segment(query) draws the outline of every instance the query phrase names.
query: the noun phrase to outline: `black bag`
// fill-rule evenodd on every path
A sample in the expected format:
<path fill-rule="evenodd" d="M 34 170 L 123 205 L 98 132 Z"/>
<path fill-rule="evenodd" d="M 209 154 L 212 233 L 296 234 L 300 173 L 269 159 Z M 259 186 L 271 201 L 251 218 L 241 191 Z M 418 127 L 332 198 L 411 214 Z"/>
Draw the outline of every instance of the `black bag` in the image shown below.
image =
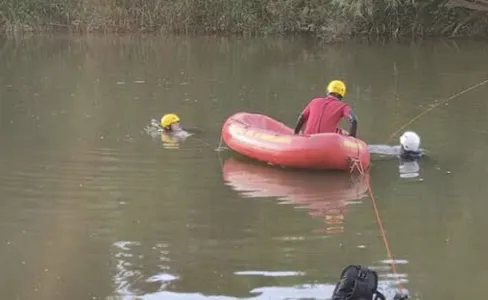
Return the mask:
<path fill-rule="evenodd" d="M 368 268 L 363 267 L 359 265 L 350 265 L 343 270 L 341 274 L 340 279 L 335 288 L 333 293 L 332 300 L 373 300 L 373 296 L 377 296 L 374 299 L 386 300 L 384 295 L 377 290 L 378 284 L 378 276 L 376 272 Z"/>

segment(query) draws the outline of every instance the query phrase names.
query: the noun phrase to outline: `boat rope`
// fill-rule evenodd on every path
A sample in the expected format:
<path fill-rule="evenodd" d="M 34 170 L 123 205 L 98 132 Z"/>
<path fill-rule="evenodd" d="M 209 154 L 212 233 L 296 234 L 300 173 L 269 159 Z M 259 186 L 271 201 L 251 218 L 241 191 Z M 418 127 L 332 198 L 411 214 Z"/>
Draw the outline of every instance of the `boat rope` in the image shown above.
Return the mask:
<path fill-rule="evenodd" d="M 392 272 L 395 277 L 398 289 L 395 295 L 394 299 L 407 299 L 408 297 L 398 275 L 394 258 L 386 233 L 383 226 L 382 221 L 370 182 L 368 180 L 367 184 L 367 188 L 379 228 L 391 267 Z M 391 134 L 390 134 L 385 143 L 386 143 L 396 135 L 421 117 L 439 106 L 459 97 L 464 94 L 488 83 L 488 78 L 482 81 L 458 92 L 444 100 L 439 102 L 435 101 L 427 108 L 411 119 Z M 351 173 L 357 168 L 361 175 L 364 174 L 364 170 L 358 155 L 358 159 L 351 159 Z"/>
<path fill-rule="evenodd" d="M 443 101 L 439 102 L 435 101 L 426 109 L 422 111 L 403 125 L 396 131 L 394 132 L 387 138 L 386 143 L 397 134 L 411 124 L 417 120 L 422 116 L 431 111 L 435 108 L 443 104 L 445 104 L 454 99 L 468 92 L 488 83 L 488 79 L 485 79 L 485 80 L 473 85 L 454 94 L 449 97 Z"/>
<path fill-rule="evenodd" d="M 406 289 L 403 286 L 398 275 L 397 271 L 394 257 L 390 246 L 388 240 L 386 233 L 383 226 L 382 221 L 376 201 L 369 181 L 367 184 L 368 190 L 373 208 L 383 241 L 391 267 L 394 276 L 397 284 L 398 290 L 395 296 L 395 300 L 399 298 L 405 299 L 407 298 L 405 293 Z"/>
<path fill-rule="evenodd" d="M 213 148 L 213 145 L 212 145 L 208 142 L 203 139 L 198 137 L 194 137 L 193 139 L 200 142 L 206 146 L 211 147 L 209 148 Z"/>
<path fill-rule="evenodd" d="M 399 300 L 407 299 L 408 295 L 399 278 L 397 271 L 394 257 L 387 237 L 379 211 L 370 182 L 367 180 L 367 190 L 371 200 L 376 219 L 382 238 L 387 254 L 388 259 L 391 266 L 391 269 L 396 280 L 397 290 L 395 294 L 394 299 Z M 361 176 L 365 176 L 365 171 L 358 155 L 358 158 L 351 159 L 351 171 L 357 170 Z"/>

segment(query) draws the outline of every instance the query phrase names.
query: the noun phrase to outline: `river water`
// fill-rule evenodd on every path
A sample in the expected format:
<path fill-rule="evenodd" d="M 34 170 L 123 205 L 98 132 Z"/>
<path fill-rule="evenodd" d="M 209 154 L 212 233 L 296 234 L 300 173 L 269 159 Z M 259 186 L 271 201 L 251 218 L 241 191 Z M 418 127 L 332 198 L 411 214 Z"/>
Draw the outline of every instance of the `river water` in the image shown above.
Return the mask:
<path fill-rule="evenodd" d="M 435 108 L 407 128 L 418 132 L 429 157 L 419 163 L 419 176 L 412 178 L 401 176 L 397 159 L 375 159 L 369 176 L 353 179 L 344 175 L 285 171 L 244 160 L 230 151 L 216 152 L 223 120 L 236 111 L 262 112 L 293 126 L 298 114 L 309 99 L 322 93 L 328 80 L 341 77 L 348 83 L 348 99 L 359 118 L 359 136 L 370 144 L 384 144 L 389 135 L 420 112 L 488 77 L 487 43 L 472 41 L 432 41 L 415 44 L 372 44 L 356 42 L 322 47 L 301 39 L 266 39 L 90 36 L 86 37 L 45 36 L 0 41 L 0 249 L 1 273 L 0 288 L 4 299 L 183 299 L 196 300 L 219 299 L 329 299 L 342 268 L 355 262 L 378 270 L 381 290 L 391 297 L 397 276 L 414 299 L 440 299 L 483 298 L 480 288 L 488 279 L 484 262 L 487 246 L 486 228 L 488 159 L 487 86 L 483 85 Z M 167 112 L 178 112 L 185 128 L 197 128 L 197 133 L 178 145 L 146 134 L 143 129 L 151 120 Z M 396 277 L 392 272 L 367 190 L 370 181 L 398 268 Z M 398 143 L 398 134 L 388 144 Z"/>

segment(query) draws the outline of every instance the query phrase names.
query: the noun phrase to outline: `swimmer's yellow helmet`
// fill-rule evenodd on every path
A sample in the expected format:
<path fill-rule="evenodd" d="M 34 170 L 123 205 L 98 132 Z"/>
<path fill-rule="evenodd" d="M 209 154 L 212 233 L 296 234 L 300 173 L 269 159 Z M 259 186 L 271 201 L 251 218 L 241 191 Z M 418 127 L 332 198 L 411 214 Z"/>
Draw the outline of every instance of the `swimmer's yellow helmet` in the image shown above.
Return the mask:
<path fill-rule="evenodd" d="M 164 115 L 161 119 L 161 126 L 164 128 L 166 128 L 170 126 L 175 123 L 180 122 L 180 118 L 175 114 L 172 113 Z"/>
<path fill-rule="evenodd" d="M 340 97 L 344 97 L 346 93 L 346 86 L 344 82 L 339 80 L 334 80 L 330 82 L 327 87 L 327 93 L 333 93 L 339 95 Z"/>

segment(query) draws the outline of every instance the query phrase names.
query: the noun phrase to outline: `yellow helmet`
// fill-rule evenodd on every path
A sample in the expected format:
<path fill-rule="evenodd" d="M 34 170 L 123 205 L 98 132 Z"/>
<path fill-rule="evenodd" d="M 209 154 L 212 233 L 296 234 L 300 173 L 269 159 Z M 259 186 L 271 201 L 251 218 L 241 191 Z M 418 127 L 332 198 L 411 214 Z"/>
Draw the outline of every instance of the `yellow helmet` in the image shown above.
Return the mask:
<path fill-rule="evenodd" d="M 339 80 L 334 80 L 330 82 L 327 87 L 327 92 L 329 93 L 333 93 L 337 94 L 342 97 L 344 97 L 346 93 L 346 87 L 345 83 Z"/>
<path fill-rule="evenodd" d="M 170 126 L 175 123 L 180 122 L 180 118 L 175 114 L 172 113 L 164 115 L 161 119 L 161 126 L 164 128 L 166 128 Z"/>

